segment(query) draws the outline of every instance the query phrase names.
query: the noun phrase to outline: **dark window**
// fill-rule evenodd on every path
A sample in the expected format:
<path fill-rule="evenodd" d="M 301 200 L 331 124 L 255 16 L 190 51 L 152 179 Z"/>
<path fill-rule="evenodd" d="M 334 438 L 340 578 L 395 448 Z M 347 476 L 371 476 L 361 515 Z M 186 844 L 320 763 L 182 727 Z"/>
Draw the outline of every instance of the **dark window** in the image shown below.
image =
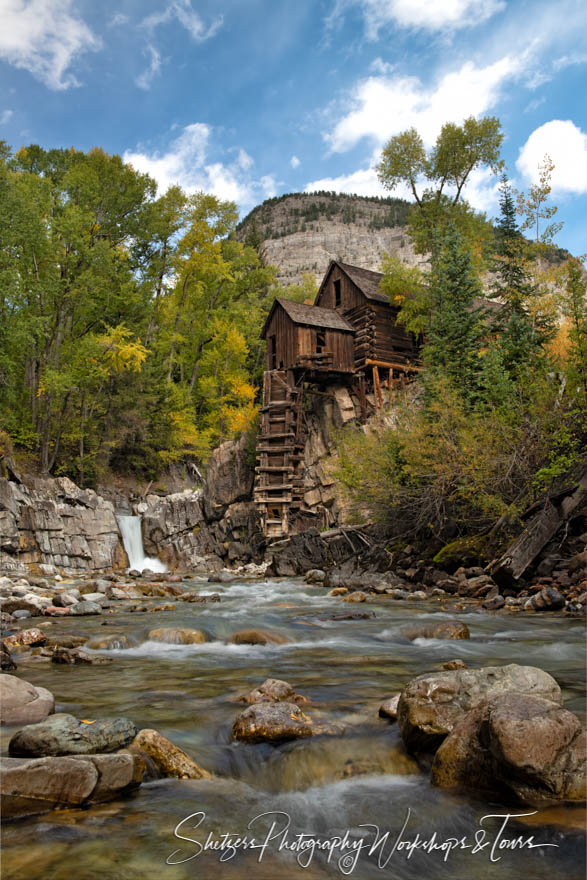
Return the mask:
<path fill-rule="evenodd" d="M 269 347 L 270 365 L 270 369 L 276 369 L 277 364 L 276 349 L 276 337 L 273 333 L 273 335 L 269 336 Z"/>
<path fill-rule="evenodd" d="M 342 299 L 341 292 L 341 280 L 334 280 L 335 307 L 340 307 Z"/>
<path fill-rule="evenodd" d="M 318 330 L 316 334 L 316 353 L 321 353 L 324 351 L 326 344 L 326 336 L 325 331 Z"/>

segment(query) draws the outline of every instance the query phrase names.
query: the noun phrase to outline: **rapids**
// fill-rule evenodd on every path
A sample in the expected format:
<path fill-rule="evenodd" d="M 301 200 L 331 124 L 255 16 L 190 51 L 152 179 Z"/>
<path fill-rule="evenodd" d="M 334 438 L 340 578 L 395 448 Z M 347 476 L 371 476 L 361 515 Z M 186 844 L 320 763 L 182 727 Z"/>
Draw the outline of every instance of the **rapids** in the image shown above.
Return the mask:
<path fill-rule="evenodd" d="M 433 602 L 401 602 L 380 598 L 363 605 L 347 605 L 296 579 L 197 585 L 198 592 L 219 592 L 222 602 L 204 605 L 177 602 L 177 610 L 152 614 L 123 613 L 97 618 L 59 619 L 47 632 L 95 635 L 126 634 L 134 647 L 102 653 L 114 659 L 105 666 L 58 666 L 24 655 L 17 674 L 54 692 L 57 710 L 82 718 L 129 717 L 140 728 L 155 727 L 218 778 L 199 781 L 162 780 L 144 784 L 134 796 L 83 811 L 57 812 L 3 826 L 3 880 L 142 880 L 146 878 L 254 880 L 343 877 L 449 880 L 513 880 L 523 876 L 537 880 L 578 880 L 584 876 L 584 837 L 580 829 L 584 810 L 555 808 L 510 821 L 500 840 L 534 838 L 535 848 L 501 848 L 482 847 L 474 854 L 475 834 L 483 828 L 491 845 L 503 820 L 482 818 L 488 814 L 534 812 L 433 789 L 426 774 L 403 752 L 397 726 L 377 717 L 379 704 L 416 675 L 437 669 L 443 661 L 460 658 L 470 666 L 516 663 L 540 666 L 555 677 L 563 690 L 565 706 L 584 718 L 584 627 L 580 621 L 556 615 L 465 613 L 459 616 L 471 629 L 471 641 L 407 640 L 398 632 L 405 623 L 454 618 Z M 284 679 L 313 702 L 304 708 L 317 721 L 343 722 L 348 728 L 343 736 L 309 738 L 277 747 L 231 743 L 231 724 L 243 706 L 236 699 L 269 677 Z M 272 821 L 285 822 L 288 815 L 291 827 L 263 848 L 200 852 L 198 846 L 229 833 L 263 840 Z M 288 848 L 302 831 L 325 842 L 348 831 L 350 841 L 366 842 L 353 867 L 351 849 L 341 862 L 338 849 L 328 860 L 328 849 L 296 852 Z M 212 641 L 194 645 L 169 645 L 147 640 L 148 629 L 182 625 L 204 630 Z M 271 630 L 288 637 L 287 645 L 229 646 L 222 640 L 243 627 Z M 437 842 L 464 838 L 471 847 L 427 852 L 392 846 L 399 840 L 429 839 L 435 831 Z M 375 611 L 375 618 L 341 621 L 327 619 L 342 611 Z M 390 835 L 375 853 L 368 855 L 375 829 Z M 3 755 L 13 730 L 1 730 Z M 189 840 L 173 836 L 179 822 L 198 812 L 177 831 Z M 256 819 L 263 812 L 281 815 Z"/>

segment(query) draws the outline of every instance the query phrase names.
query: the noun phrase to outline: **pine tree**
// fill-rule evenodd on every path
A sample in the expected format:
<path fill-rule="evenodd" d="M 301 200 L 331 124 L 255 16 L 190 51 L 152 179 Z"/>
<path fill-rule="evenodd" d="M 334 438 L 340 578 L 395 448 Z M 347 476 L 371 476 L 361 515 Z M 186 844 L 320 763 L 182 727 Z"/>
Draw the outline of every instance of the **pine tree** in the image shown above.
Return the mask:
<path fill-rule="evenodd" d="M 495 225 L 495 248 L 491 267 L 495 277 L 490 294 L 491 298 L 499 302 L 492 328 L 497 337 L 504 366 L 510 376 L 515 377 L 540 357 L 543 345 L 552 331 L 549 326 L 534 319 L 530 312 L 531 301 L 538 295 L 537 285 L 530 279 L 526 254 L 526 242 L 519 228 L 516 218 L 516 210 L 512 193 L 507 177 L 502 175 L 500 190 L 500 202 L 501 214 Z"/>
<path fill-rule="evenodd" d="M 456 226 L 450 224 L 436 248 L 430 281 L 431 320 L 428 341 L 424 349 L 424 359 L 433 378 L 448 381 L 451 386 L 459 391 L 464 400 L 470 401 L 475 397 L 476 380 L 479 370 L 479 354 L 484 332 L 483 316 L 485 311 L 476 303 L 482 295 L 480 284 L 472 265 L 471 254 Z"/>

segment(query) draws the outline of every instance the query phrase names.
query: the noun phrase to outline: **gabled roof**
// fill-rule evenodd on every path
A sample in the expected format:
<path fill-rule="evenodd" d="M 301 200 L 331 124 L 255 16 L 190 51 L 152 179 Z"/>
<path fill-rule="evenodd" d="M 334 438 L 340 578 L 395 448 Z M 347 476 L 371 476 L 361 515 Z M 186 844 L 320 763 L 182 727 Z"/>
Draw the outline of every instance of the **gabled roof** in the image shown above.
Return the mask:
<path fill-rule="evenodd" d="M 308 326 L 324 328 L 354 333 L 355 329 L 344 317 L 334 310 L 280 298 L 276 298 L 271 309 L 261 333 L 261 338 L 265 338 L 265 334 L 277 305 L 282 307 L 294 323 Z"/>
<path fill-rule="evenodd" d="M 381 273 L 347 264 L 337 261 L 331 261 L 320 286 L 315 302 L 318 303 L 333 266 L 338 265 L 361 291 L 367 299 L 383 303 L 387 305 L 391 305 L 387 296 L 379 291 L 379 284 L 383 276 Z"/>

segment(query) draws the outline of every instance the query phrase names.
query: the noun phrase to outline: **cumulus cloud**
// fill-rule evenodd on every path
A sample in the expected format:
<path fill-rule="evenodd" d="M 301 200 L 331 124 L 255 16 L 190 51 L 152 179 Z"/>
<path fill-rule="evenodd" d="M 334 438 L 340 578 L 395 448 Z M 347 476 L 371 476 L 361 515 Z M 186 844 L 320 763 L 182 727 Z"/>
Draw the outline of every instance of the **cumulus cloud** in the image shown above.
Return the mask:
<path fill-rule="evenodd" d="M 363 138 L 369 138 L 380 146 L 393 135 L 413 126 L 418 130 L 427 144 L 432 144 L 446 120 L 458 122 L 469 116 L 478 116 L 487 112 L 496 104 L 507 82 L 520 73 L 523 67 L 523 59 L 507 56 L 485 67 L 478 67 L 468 61 L 457 71 L 446 73 L 432 88 L 426 88 L 417 76 L 372 76 L 360 81 L 353 90 L 350 98 L 351 110 L 340 118 L 332 131 L 324 134 L 332 152 L 344 152 L 351 149 Z"/>
<path fill-rule="evenodd" d="M 531 183 L 538 183 L 538 167 L 547 153 L 555 165 L 551 180 L 552 189 L 561 193 L 569 193 L 582 194 L 587 193 L 587 135 L 570 120 L 551 120 L 533 131 L 521 149 L 516 164 L 517 169 L 524 178 Z"/>
<path fill-rule="evenodd" d="M 483 23 L 506 6 L 505 0 L 435 0 L 368 0 L 336 0 L 335 6 L 326 23 L 332 26 L 340 21 L 348 8 L 358 6 L 363 16 L 365 27 L 365 34 L 368 40 L 377 40 L 381 29 L 393 24 L 401 27 L 437 31 L 457 30 Z"/>
<path fill-rule="evenodd" d="M 18 68 L 25 69 L 51 89 L 61 90 L 80 85 L 70 68 L 78 56 L 88 51 L 96 51 L 101 48 L 101 41 L 72 9 L 72 0 L 0 0 L 0 18 L 2 25 L 0 32 L 0 58 Z"/>
<path fill-rule="evenodd" d="M 194 123 L 185 127 L 180 135 L 170 143 L 164 153 L 125 150 L 123 159 L 137 170 L 150 175 L 157 181 L 160 194 L 170 186 L 178 183 L 187 193 L 202 191 L 211 193 L 222 199 L 234 201 L 246 210 L 260 200 L 275 195 L 278 184 L 270 174 L 256 179 L 250 174 L 254 160 L 242 149 L 238 149 L 236 159 L 229 162 L 209 161 L 212 133 L 212 128 L 204 123 Z"/>
<path fill-rule="evenodd" d="M 216 17 L 210 25 L 206 26 L 200 16 L 191 6 L 191 0 L 172 0 L 162 12 L 154 13 L 146 17 L 141 23 L 143 27 L 152 30 L 162 24 L 166 24 L 174 20 L 180 23 L 188 32 L 195 42 L 202 42 L 214 36 L 223 24 L 223 16 Z"/>
<path fill-rule="evenodd" d="M 14 115 L 14 111 L 11 109 L 6 109 L 0 113 L 0 125 L 6 125 Z"/>
<path fill-rule="evenodd" d="M 138 87 L 145 90 L 149 89 L 154 78 L 160 74 L 162 60 L 159 51 L 153 45 L 148 44 L 143 53 L 148 55 L 150 60 L 148 68 L 136 78 L 135 82 Z"/>
<path fill-rule="evenodd" d="M 290 160 L 290 166 L 294 169 L 298 168 L 301 165 L 300 160 L 296 155 L 292 155 L 291 159 Z"/>
<path fill-rule="evenodd" d="M 368 196 L 386 196 L 390 193 L 384 189 L 378 180 L 374 167 L 358 170 L 349 174 L 318 179 L 308 182 L 304 188 L 304 192 L 330 191 Z"/>

